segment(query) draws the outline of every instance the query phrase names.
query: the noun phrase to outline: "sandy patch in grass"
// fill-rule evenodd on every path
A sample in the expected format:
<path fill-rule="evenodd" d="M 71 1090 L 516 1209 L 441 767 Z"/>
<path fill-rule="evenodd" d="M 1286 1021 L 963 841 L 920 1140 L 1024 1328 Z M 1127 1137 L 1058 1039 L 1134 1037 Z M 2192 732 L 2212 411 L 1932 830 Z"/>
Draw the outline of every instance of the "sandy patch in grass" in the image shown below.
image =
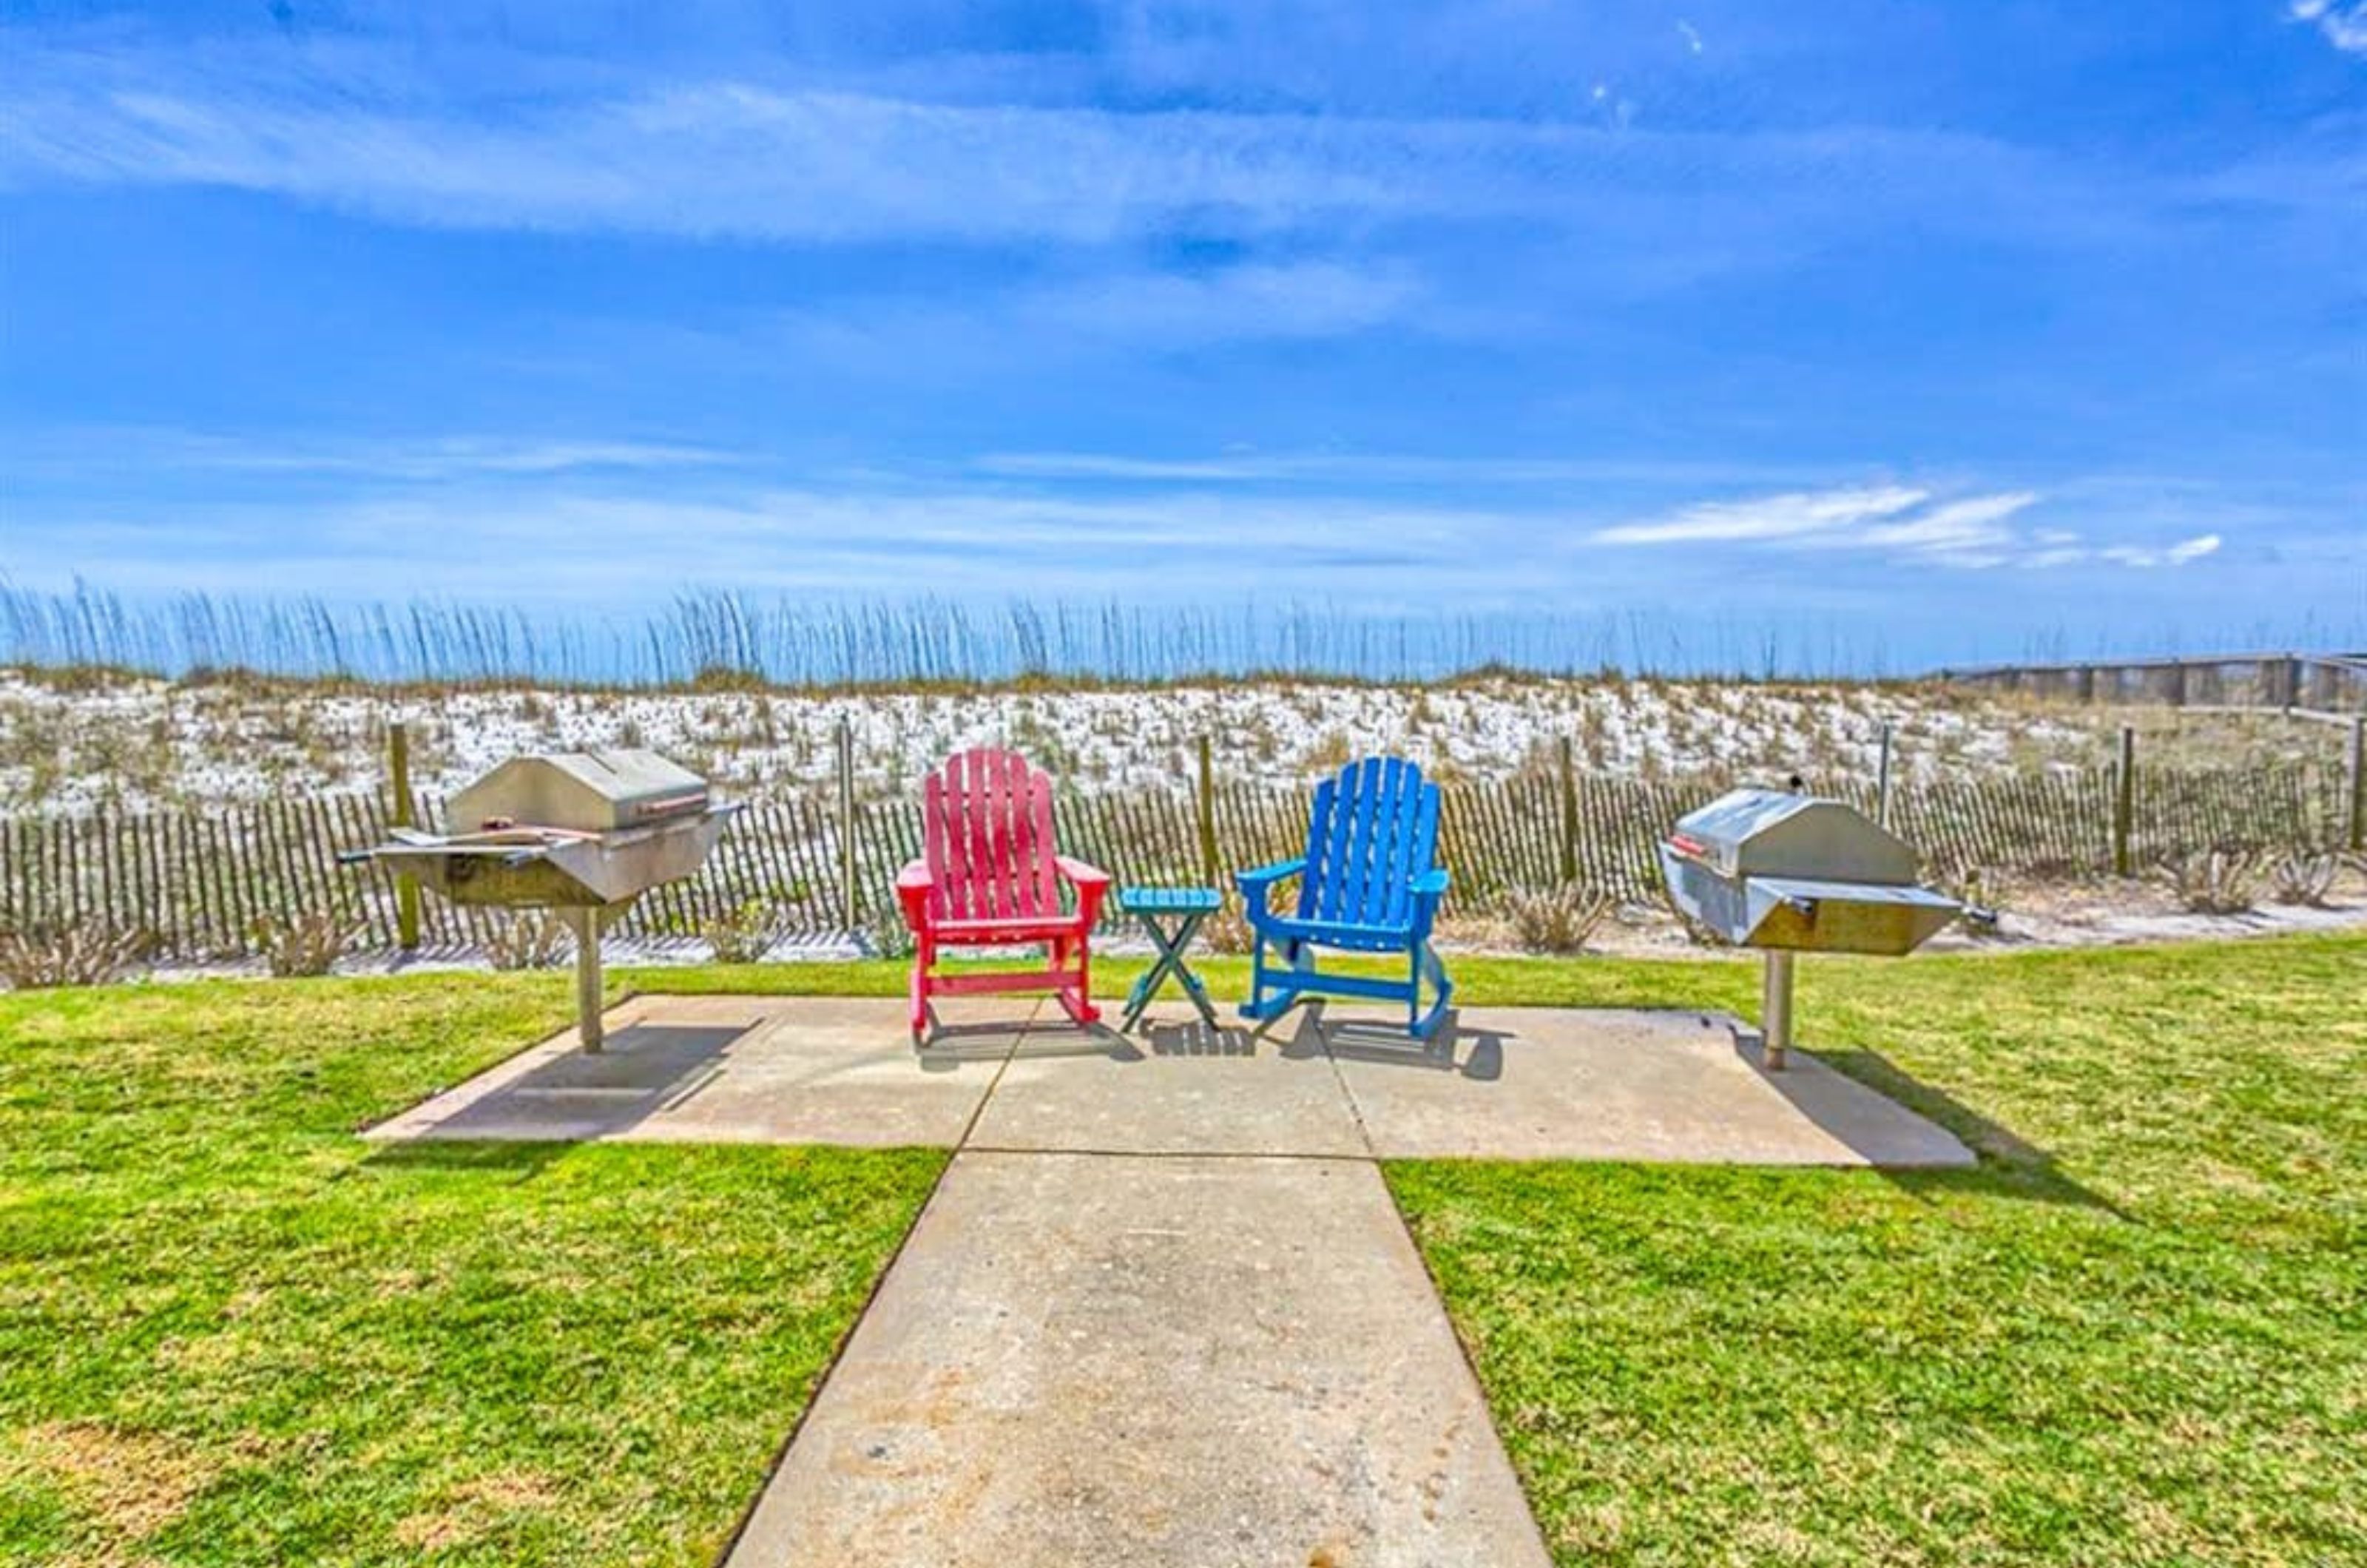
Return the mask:
<path fill-rule="evenodd" d="M 545 1511 L 559 1503 L 558 1490 L 545 1475 L 514 1468 L 455 1485 L 440 1506 L 404 1517 L 393 1527 L 394 1537 L 402 1546 L 420 1551 L 436 1551 L 462 1545 L 485 1536 L 513 1516 Z"/>
<path fill-rule="evenodd" d="M 221 1461 L 164 1435 L 130 1433 L 97 1422 L 51 1422 L 21 1432 L 17 1442 L 32 1467 L 56 1484 L 107 1533 L 125 1544 L 145 1540 L 176 1519 L 221 1471 Z"/>

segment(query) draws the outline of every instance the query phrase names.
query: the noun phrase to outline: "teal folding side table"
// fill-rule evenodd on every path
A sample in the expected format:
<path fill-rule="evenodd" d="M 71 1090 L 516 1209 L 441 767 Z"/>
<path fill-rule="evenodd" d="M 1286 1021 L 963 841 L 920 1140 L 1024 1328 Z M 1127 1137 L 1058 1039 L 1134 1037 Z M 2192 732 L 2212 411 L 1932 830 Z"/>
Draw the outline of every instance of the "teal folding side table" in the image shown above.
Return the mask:
<path fill-rule="evenodd" d="M 1203 985 L 1184 962 L 1184 953 L 1203 921 L 1222 908 L 1221 893 L 1210 887 L 1136 887 L 1122 888 L 1119 895 L 1121 907 L 1139 922 L 1159 955 L 1152 966 L 1136 981 L 1128 995 L 1120 1026 L 1121 1032 L 1132 1030 L 1168 976 L 1175 976 L 1210 1030 L 1218 1029 L 1218 1021 Z"/>

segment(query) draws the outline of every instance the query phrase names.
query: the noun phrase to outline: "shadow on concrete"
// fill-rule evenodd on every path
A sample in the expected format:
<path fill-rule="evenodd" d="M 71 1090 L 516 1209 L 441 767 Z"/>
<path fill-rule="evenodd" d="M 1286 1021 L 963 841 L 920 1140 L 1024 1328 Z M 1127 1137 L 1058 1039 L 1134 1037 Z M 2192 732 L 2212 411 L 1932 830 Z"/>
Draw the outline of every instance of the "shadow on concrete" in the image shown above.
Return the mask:
<path fill-rule="evenodd" d="M 2090 1208 L 2135 1224 L 2135 1218 L 2112 1201 L 2062 1172 L 2055 1156 L 1940 1089 L 1912 1076 L 1876 1051 L 1856 1047 L 1814 1050 L 1815 1057 L 1841 1076 L 1945 1129 L 1975 1154 L 1977 1165 L 1950 1168 L 1878 1168 L 1888 1179 L 1905 1190 L 1932 1193 L 1965 1192 Z M 1735 1031 L 1736 1049 L 1761 1076 L 1810 1119 L 1844 1142 L 1851 1142 L 1848 1129 L 1818 1116 L 1818 1108 L 1803 1102 L 1790 1072 L 1768 1073 L 1761 1065 L 1758 1032 L 1743 1027 Z"/>
<path fill-rule="evenodd" d="M 1104 1022 L 1079 1025 L 1061 1013 L 1031 1023 L 1012 1050 L 1011 1060 L 1029 1060 L 1097 1056 L 1123 1064 L 1145 1060 L 1144 1054 L 1133 1041 Z"/>
<path fill-rule="evenodd" d="M 1449 1009 L 1428 1040 L 1410 1035 L 1400 1024 L 1376 1020 L 1328 1018 L 1323 999 L 1315 998 L 1301 1005 L 1295 1032 L 1281 1048 L 1285 1058 L 1308 1058 L 1319 1055 L 1444 1072 L 1456 1072 L 1472 1081 L 1493 1082 L 1502 1077 L 1504 1043 L 1513 1036 L 1504 1031 L 1465 1027 L 1459 1009 Z"/>
<path fill-rule="evenodd" d="M 760 1027 L 761 1020 L 743 1024 L 710 1025 L 633 1024 L 607 1035 L 604 1051 L 595 1054 L 573 1048 L 541 1062 L 512 1080 L 429 1124 L 420 1137 L 579 1141 L 622 1133 L 658 1113 L 685 1104 L 719 1078 L 732 1047 Z"/>
<path fill-rule="evenodd" d="M 937 1023 L 933 1014 L 931 1026 L 924 1038 L 914 1046 L 914 1057 L 924 1072 L 949 1072 L 969 1063 L 1000 1063 L 1008 1057 L 1029 1026 L 1025 1020 L 1016 1022 L 1001 1020 L 953 1024 Z"/>
<path fill-rule="evenodd" d="M 1213 1028 L 1195 1017 L 1188 1021 L 1153 1023 L 1141 1032 L 1149 1042 L 1153 1054 L 1161 1056 L 1221 1057 L 1254 1057 L 1259 1052 L 1258 1032 L 1246 1027 L 1219 1026 Z"/>

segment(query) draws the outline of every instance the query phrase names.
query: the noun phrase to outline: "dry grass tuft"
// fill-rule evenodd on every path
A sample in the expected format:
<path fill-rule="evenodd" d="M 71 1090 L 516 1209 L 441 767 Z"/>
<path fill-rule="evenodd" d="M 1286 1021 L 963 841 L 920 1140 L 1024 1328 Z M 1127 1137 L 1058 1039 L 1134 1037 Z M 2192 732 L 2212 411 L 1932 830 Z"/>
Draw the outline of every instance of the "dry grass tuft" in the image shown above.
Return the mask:
<path fill-rule="evenodd" d="M 495 970 L 511 971 L 555 967 L 566 958 L 572 947 L 572 933 L 561 917 L 548 910 L 521 911 L 495 927 L 483 944 L 487 959 Z"/>
<path fill-rule="evenodd" d="M 2279 858 L 2271 871 L 2271 897 L 2280 905 L 2325 908 L 2342 863 L 2334 852 L 2304 851 L 2288 853 Z"/>
<path fill-rule="evenodd" d="M 1198 934 L 1199 941 L 1208 951 L 1220 954 L 1243 954 L 1249 953 L 1252 944 L 1253 934 L 1245 915 L 1232 903 L 1229 902 L 1202 922 Z"/>
<path fill-rule="evenodd" d="M 0 976 L 17 990 L 105 985 L 124 977 L 153 946 L 147 932 L 119 929 L 86 919 L 58 927 L 0 934 Z"/>
<path fill-rule="evenodd" d="M 1580 953 L 1613 908 L 1614 900 L 1604 895 L 1572 886 L 1539 891 L 1512 890 L 1501 898 L 1499 908 L 1522 952 L 1563 954 Z"/>
<path fill-rule="evenodd" d="M 361 924 L 327 912 L 315 911 L 289 919 L 267 916 L 258 917 L 248 929 L 265 956 L 269 973 L 276 977 L 326 976 L 365 929 Z"/>
<path fill-rule="evenodd" d="M 775 909 L 764 899 L 750 898 L 727 914 L 709 920 L 702 932 L 711 947 L 714 961 L 722 964 L 746 964 L 759 962 L 778 937 L 781 923 Z"/>
<path fill-rule="evenodd" d="M 2257 907 L 2267 867 L 2265 857 L 2259 852 L 2222 847 L 2201 854 L 2173 857 L 2165 862 L 2161 872 L 2181 908 L 2192 913 L 2220 915 L 2246 913 Z"/>

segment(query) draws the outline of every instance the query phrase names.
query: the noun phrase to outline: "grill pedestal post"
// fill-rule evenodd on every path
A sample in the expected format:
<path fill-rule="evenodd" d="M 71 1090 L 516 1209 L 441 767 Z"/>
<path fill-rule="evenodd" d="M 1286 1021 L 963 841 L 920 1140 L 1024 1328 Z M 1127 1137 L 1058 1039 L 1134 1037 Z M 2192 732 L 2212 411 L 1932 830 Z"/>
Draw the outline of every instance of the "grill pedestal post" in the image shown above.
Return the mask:
<path fill-rule="evenodd" d="M 1765 956 L 1761 1009 L 1763 1064 L 1768 1071 L 1784 1070 L 1792 1035 L 1795 956 L 1789 950 L 1769 949 Z"/>
<path fill-rule="evenodd" d="M 568 911 L 576 937 L 576 970 L 580 1043 L 585 1053 L 600 1053 L 604 1043 L 602 1008 L 603 996 L 599 911 L 589 907 Z"/>

